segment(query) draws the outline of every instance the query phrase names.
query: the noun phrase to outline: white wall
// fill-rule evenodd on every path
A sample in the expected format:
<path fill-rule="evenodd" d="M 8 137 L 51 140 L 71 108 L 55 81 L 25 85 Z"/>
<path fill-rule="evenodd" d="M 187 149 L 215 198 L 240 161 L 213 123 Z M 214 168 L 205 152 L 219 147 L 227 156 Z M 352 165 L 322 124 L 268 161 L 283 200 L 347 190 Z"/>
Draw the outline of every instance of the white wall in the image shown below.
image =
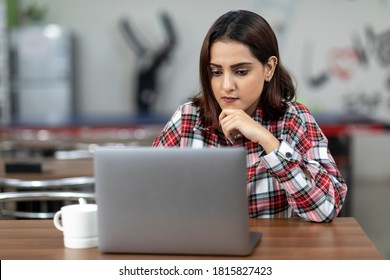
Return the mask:
<path fill-rule="evenodd" d="M 390 42 L 390 2 L 378 0 L 369 1 L 363 0 L 347 1 L 343 0 L 323 1 L 311 1 L 303 0 L 289 31 L 285 46 L 284 60 L 298 80 L 299 86 L 298 90 L 301 101 L 307 105 L 313 112 L 330 116 L 338 115 L 347 119 L 354 118 L 366 118 L 375 121 L 390 123 L 390 54 L 389 50 Z M 311 78 L 318 78 L 323 77 L 322 82 L 318 79 L 316 84 L 310 83 Z"/>
<path fill-rule="evenodd" d="M 161 92 L 156 111 L 171 114 L 176 107 L 198 91 L 198 60 L 201 43 L 208 29 L 214 20 L 223 13 L 232 9 L 251 9 L 259 10 L 259 6 L 256 0 L 227 0 L 209 1 L 205 0 L 193 1 L 167 0 L 155 1 L 133 0 L 39 0 L 21 0 L 22 7 L 32 3 L 48 5 L 49 10 L 46 21 L 68 26 L 73 29 L 78 39 L 79 48 L 78 59 L 79 86 L 78 106 L 85 114 L 123 114 L 135 111 L 134 96 L 134 78 L 137 59 L 134 53 L 126 45 L 118 29 L 118 20 L 122 17 L 126 17 L 139 31 L 151 47 L 158 45 L 164 41 L 164 31 L 161 27 L 158 17 L 158 12 L 165 9 L 172 17 L 178 34 L 178 44 L 173 54 L 171 61 L 163 67 Z"/>
<path fill-rule="evenodd" d="M 7 55 L 8 51 L 7 28 L 6 15 L 6 6 L 4 1 L 0 0 L 0 125 L 9 122 L 10 113 L 9 110 L 9 86 L 8 57 Z"/>
<path fill-rule="evenodd" d="M 382 184 L 390 187 L 390 166 L 389 162 L 390 154 L 390 134 L 389 130 L 384 132 L 371 133 L 365 132 L 357 133 L 352 138 L 352 143 L 351 148 L 353 159 L 353 166 L 352 166 L 355 183 L 366 184 Z"/>
<path fill-rule="evenodd" d="M 158 17 L 159 11 L 164 10 L 173 17 L 179 40 L 170 62 L 163 67 L 157 111 L 171 114 L 176 107 L 198 91 L 198 60 L 201 43 L 210 25 L 224 12 L 234 9 L 249 9 L 262 15 L 270 22 L 277 34 L 280 45 L 282 61 L 297 79 L 299 99 L 315 113 L 335 116 L 347 113 L 347 117 L 357 114 L 373 119 L 390 123 L 390 54 L 383 45 L 388 62 L 381 61 L 377 48 L 381 35 L 390 34 L 390 0 L 357 0 L 353 1 L 343 0 L 322 1 L 318 0 L 201 0 L 194 1 L 176 0 L 21 0 L 22 8 L 31 3 L 46 4 L 49 9 L 46 21 L 66 25 L 73 29 L 79 41 L 78 66 L 79 79 L 78 104 L 81 111 L 87 114 L 121 114 L 135 111 L 134 97 L 136 56 L 126 45 L 118 30 L 118 20 L 122 17 L 127 17 L 140 32 L 151 47 L 157 46 L 163 42 L 164 36 Z M 322 74 L 327 75 L 327 81 L 320 86 L 311 86 L 308 82 L 309 77 Z M 377 41 L 371 43 L 366 31 L 367 27 L 371 28 Z M 363 51 L 368 61 L 362 62 L 356 55 L 356 51 Z"/>
<path fill-rule="evenodd" d="M 389 202 L 390 194 L 390 167 L 389 163 L 390 153 L 389 149 L 390 137 L 390 132 L 372 134 L 372 133 L 361 133 L 354 135 L 351 146 L 353 158 L 352 171 L 353 169 L 353 184 L 349 194 L 352 199 L 352 213 L 384 258 L 390 260 L 390 225 L 389 220 L 390 206 Z"/>

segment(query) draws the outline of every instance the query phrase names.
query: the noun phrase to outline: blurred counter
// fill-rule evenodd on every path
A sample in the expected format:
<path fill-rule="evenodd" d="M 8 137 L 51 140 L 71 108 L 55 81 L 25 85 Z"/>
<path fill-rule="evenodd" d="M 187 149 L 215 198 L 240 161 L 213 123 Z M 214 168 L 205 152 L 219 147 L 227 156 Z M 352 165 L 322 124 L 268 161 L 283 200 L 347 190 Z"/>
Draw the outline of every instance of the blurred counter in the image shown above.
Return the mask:
<path fill-rule="evenodd" d="M 140 125 L 138 126 L 85 126 L 53 127 L 12 127 L 0 128 L 0 150 L 4 155 L 23 156 L 32 156 L 41 155 L 45 157 L 54 156 L 55 153 L 60 154 L 61 150 L 63 154 L 78 151 L 79 156 L 86 151 L 91 151 L 98 145 L 114 145 L 137 146 L 151 146 L 154 140 L 162 129 L 162 125 Z"/>
<path fill-rule="evenodd" d="M 22 123 L 16 121 L 8 125 L 0 127 L 0 150 L 3 155 L 10 155 L 19 157 L 26 156 L 34 156 L 38 155 L 46 157 L 54 156 L 55 154 L 65 156 L 66 152 L 68 156 L 84 155 L 85 156 L 90 152 L 98 145 L 150 146 L 161 131 L 163 127 L 168 120 L 168 116 L 154 115 L 137 115 L 131 116 L 109 117 L 111 116 L 74 118 L 68 122 L 54 125 L 34 123 Z"/>

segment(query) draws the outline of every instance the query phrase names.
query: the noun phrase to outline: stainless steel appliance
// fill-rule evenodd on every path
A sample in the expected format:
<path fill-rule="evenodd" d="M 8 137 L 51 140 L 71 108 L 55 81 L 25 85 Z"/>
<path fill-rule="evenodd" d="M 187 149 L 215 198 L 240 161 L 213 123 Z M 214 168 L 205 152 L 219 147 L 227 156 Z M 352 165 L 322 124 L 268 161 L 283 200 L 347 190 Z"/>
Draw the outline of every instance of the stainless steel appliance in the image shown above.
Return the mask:
<path fill-rule="evenodd" d="M 57 25 L 46 25 L 44 26 L 27 26 L 14 29 L 11 36 L 12 68 L 13 119 L 19 123 L 26 124 L 35 124 L 54 125 L 66 122 L 72 117 L 74 105 L 74 90 L 73 59 L 73 42 L 71 30 Z"/>

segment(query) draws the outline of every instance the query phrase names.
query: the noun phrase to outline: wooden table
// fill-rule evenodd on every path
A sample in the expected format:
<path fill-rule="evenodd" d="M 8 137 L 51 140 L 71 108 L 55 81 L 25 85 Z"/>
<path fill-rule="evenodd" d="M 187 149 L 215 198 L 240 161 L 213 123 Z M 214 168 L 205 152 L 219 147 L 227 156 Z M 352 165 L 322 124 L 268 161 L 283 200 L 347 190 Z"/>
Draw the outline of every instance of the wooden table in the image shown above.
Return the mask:
<path fill-rule="evenodd" d="M 5 260 L 16 259 L 24 259 L 28 260 L 37 259 L 86 259 L 90 260 L 99 259 L 135 259 L 139 260 L 156 259 L 166 259 L 170 260 L 177 259 L 191 260 L 222 259 L 263 259 L 274 260 L 301 259 L 320 260 L 351 259 L 355 260 L 384 259 L 378 251 L 354 218 L 339 218 L 331 223 L 325 224 L 306 222 L 300 219 L 251 219 L 250 224 L 250 230 L 261 231 L 263 236 L 252 255 L 245 257 L 219 256 L 168 255 L 113 254 L 101 253 L 98 248 L 84 249 L 70 249 L 64 248 L 63 243 L 62 233 L 55 229 L 51 220 L 0 220 L 0 259 Z"/>

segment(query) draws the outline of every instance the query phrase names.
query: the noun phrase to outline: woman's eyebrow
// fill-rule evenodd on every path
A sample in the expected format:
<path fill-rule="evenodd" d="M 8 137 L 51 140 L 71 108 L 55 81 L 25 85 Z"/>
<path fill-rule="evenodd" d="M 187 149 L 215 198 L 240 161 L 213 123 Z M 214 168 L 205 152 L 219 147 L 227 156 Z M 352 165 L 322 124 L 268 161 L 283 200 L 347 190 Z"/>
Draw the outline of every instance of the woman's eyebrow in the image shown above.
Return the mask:
<path fill-rule="evenodd" d="M 247 66 L 253 64 L 250 62 L 241 62 L 236 64 L 230 65 L 230 69 L 231 67 L 232 69 L 244 66 Z M 210 63 L 210 66 L 213 67 L 222 68 L 222 66 L 218 64 L 214 63 Z"/>
<path fill-rule="evenodd" d="M 211 67 L 222 68 L 222 66 L 218 64 L 212 63 L 211 62 L 209 66 Z"/>

